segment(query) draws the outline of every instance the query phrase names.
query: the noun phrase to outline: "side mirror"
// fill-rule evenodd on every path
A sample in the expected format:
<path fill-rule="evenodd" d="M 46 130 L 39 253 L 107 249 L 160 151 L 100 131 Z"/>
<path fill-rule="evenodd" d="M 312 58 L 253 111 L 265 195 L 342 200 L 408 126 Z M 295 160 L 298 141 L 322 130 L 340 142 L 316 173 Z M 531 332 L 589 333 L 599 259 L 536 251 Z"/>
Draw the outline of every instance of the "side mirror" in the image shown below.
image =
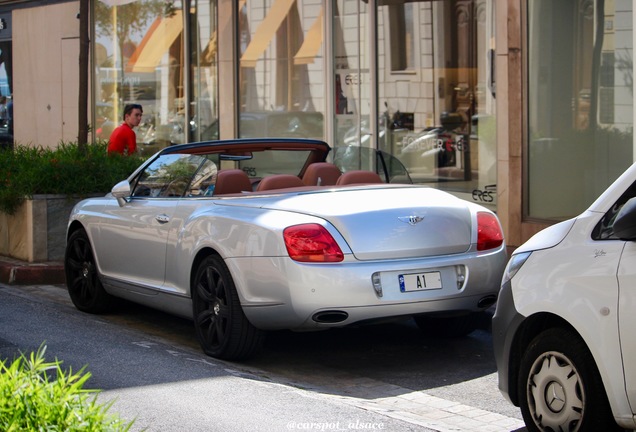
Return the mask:
<path fill-rule="evenodd" d="M 618 213 L 613 224 L 614 235 L 623 240 L 636 240 L 636 198 L 632 198 L 626 202 Z"/>
<path fill-rule="evenodd" d="M 131 194 L 131 189 L 130 184 L 127 180 L 123 180 L 115 185 L 111 190 L 111 194 L 116 198 L 118 203 L 121 208 L 127 203 L 127 199 Z"/>

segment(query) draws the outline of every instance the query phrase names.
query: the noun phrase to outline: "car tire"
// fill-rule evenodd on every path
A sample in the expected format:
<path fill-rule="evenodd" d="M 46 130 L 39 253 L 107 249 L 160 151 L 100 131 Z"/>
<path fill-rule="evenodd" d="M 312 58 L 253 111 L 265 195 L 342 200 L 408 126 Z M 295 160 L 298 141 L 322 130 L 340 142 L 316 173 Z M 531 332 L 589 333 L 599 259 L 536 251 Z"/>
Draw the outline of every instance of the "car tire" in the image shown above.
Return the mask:
<path fill-rule="evenodd" d="M 73 232 L 69 237 L 65 251 L 64 265 L 67 288 L 71 299 L 76 308 L 84 312 L 91 313 L 102 313 L 111 309 L 114 298 L 105 291 L 100 280 L 90 241 L 86 232 L 83 228 Z"/>
<path fill-rule="evenodd" d="M 454 338 L 466 336 L 478 328 L 479 321 L 479 314 L 475 313 L 465 314 L 467 315 L 449 316 L 421 315 L 413 317 L 415 322 L 422 333 L 427 337 L 448 338 Z"/>
<path fill-rule="evenodd" d="M 614 421 L 601 378 L 591 354 L 582 339 L 572 331 L 560 328 L 554 328 L 542 332 L 532 340 L 521 359 L 518 387 L 518 395 L 523 418 L 529 431 L 555 431 L 560 430 L 583 431 L 604 431 L 621 430 Z"/>
<path fill-rule="evenodd" d="M 227 267 L 220 257 L 213 255 L 204 259 L 198 267 L 192 288 L 193 313 L 196 336 L 203 350 L 207 355 L 217 358 L 229 360 L 244 360 L 252 356 L 261 348 L 264 338 L 264 332 L 254 327 L 247 319 L 242 309 L 235 285 Z"/>

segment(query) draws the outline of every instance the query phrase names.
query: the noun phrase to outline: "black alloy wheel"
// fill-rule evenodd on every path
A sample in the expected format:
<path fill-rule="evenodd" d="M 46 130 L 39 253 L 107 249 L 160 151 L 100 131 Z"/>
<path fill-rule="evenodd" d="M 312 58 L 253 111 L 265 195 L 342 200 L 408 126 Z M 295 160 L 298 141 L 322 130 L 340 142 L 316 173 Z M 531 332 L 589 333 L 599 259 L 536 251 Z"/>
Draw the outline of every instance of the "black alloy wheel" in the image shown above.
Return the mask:
<path fill-rule="evenodd" d="M 211 255 L 204 259 L 197 270 L 192 289 L 193 313 L 196 336 L 204 352 L 209 356 L 229 360 L 244 360 L 254 355 L 261 348 L 264 338 L 264 333 L 252 325 L 247 319 L 242 309 L 236 288 L 228 269 L 221 258 L 215 255 Z"/>
<path fill-rule="evenodd" d="M 601 378 L 592 356 L 583 340 L 571 330 L 559 328 L 552 328 L 541 333 L 533 339 L 523 354 L 518 382 L 519 401 L 524 420 L 529 431 L 568 431 L 572 432 L 603 431 L 613 431 L 622 430 L 615 423 Z"/>
<path fill-rule="evenodd" d="M 70 297 L 76 308 L 82 311 L 90 313 L 99 313 L 106 312 L 112 306 L 113 298 L 104 289 L 99 278 L 95 261 L 90 242 L 85 230 L 79 229 L 72 233 L 69 238 L 65 252 L 64 265 L 65 269 L 66 283 Z"/>

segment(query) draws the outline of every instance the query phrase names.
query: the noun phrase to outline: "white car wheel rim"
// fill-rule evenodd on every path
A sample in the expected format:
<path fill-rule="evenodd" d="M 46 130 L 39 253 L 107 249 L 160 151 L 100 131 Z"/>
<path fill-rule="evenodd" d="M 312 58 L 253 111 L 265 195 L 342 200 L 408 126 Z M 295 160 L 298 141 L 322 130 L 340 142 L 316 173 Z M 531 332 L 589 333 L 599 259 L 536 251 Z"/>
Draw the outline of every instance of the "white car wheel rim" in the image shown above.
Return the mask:
<path fill-rule="evenodd" d="M 561 353 L 551 351 L 544 354 L 536 359 L 531 368 L 528 378 L 527 392 L 528 404 L 536 425 L 542 430 L 551 430 L 556 431 L 560 430 L 573 432 L 578 430 L 584 413 L 585 395 L 580 375 L 570 360 Z"/>

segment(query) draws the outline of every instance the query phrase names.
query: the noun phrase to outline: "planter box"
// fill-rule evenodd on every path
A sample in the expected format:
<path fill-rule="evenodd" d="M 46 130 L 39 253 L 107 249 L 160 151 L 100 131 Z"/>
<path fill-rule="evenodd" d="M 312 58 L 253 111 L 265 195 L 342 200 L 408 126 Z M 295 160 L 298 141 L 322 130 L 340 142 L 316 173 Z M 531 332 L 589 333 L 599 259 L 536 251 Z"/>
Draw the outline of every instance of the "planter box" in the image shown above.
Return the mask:
<path fill-rule="evenodd" d="M 27 199 L 13 215 L 8 215 L 0 212 L 0 254 L 27 262 L 63 261 L 66 242 L 65 236 L 69 215 L 75 204 L 84 198 L 70 198 L 65 195 L 34 195 L 32 199 Z"/>

